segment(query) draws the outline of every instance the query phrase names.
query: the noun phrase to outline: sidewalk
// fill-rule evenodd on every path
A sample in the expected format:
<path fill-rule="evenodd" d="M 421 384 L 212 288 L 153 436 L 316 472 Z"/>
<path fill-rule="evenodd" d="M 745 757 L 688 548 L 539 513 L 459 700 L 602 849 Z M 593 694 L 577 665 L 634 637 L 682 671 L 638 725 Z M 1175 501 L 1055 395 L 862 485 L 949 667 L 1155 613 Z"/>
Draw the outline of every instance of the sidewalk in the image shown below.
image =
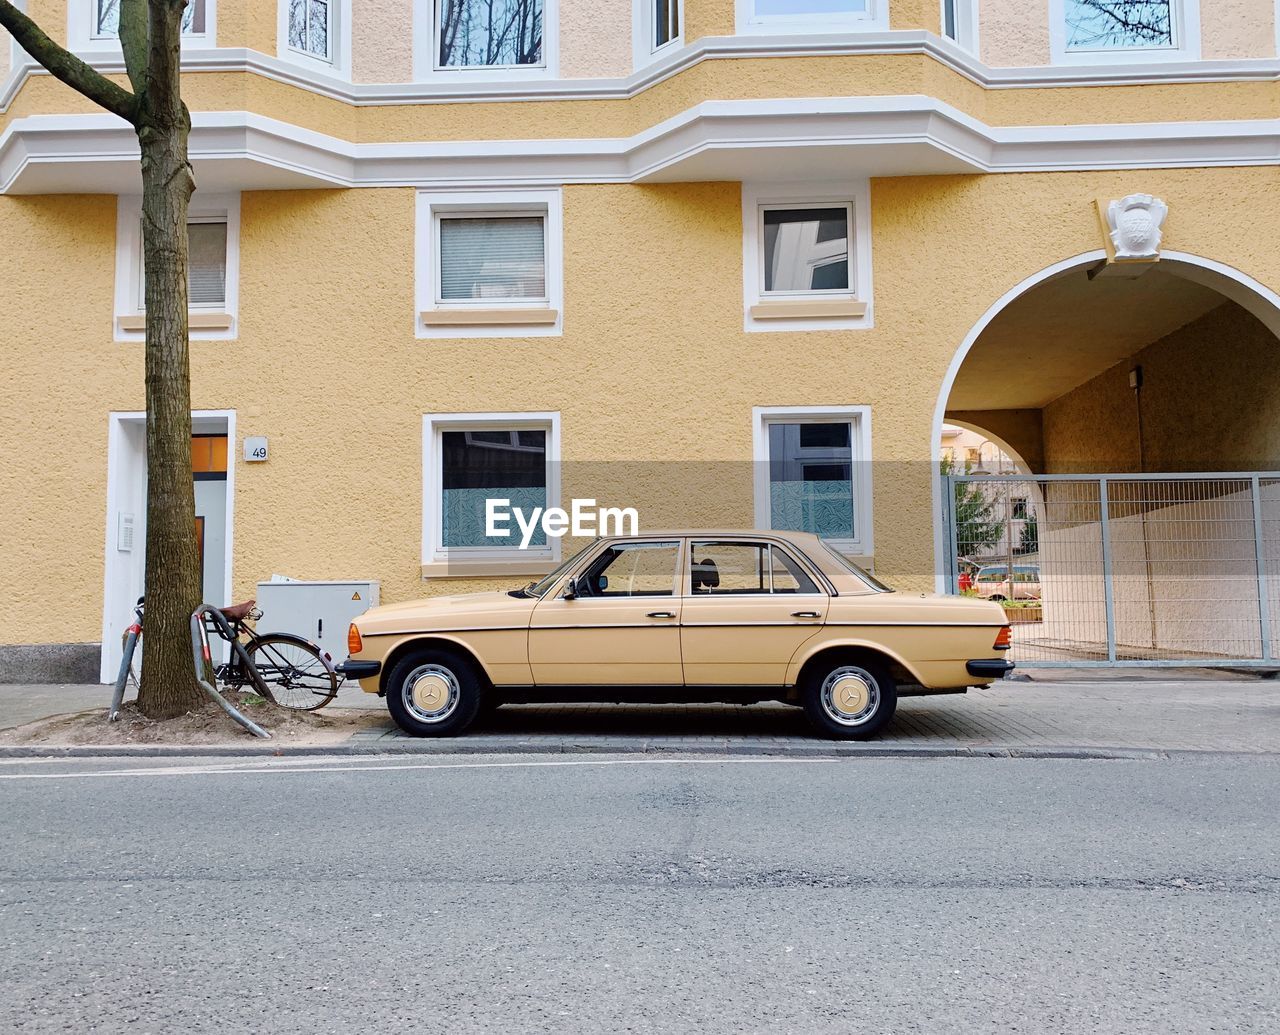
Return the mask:
<path fill-rule="evenodd" d="M 779 705 L 734 706 L 548 705 L 505 706 L 460 739 L 425 740 L 405 736 L 392 724 L 381 701 L 349 688 L 329 707 L 367 710 L 367 724 L 341 744 L 325 747 L 325 753 L 468 753 L 657 752 L 803 755 L 824 754 L 987 754 L 1014 755 L 1199 752 L 1280 754 L 1280 685 L 1272 681 L 1234 678 L 1150 679 L 1135 680 L 1038 682 L 1007 682 L 963 695 L 903 699 L 888 734 L 868 743 L 829 742 L 814 737 L 799 710 Z M 110 687 L 0 686 L 0 728 L 57 714 L 107 706 Z M 204 749 L 212 753 L 307 753 L 306 746 L 245 741 Z M 201 750 L 151 747 L 138 753 L 201 754 Z M 6 748 L 1 754 L 33 754 L 31 749 Z"/>

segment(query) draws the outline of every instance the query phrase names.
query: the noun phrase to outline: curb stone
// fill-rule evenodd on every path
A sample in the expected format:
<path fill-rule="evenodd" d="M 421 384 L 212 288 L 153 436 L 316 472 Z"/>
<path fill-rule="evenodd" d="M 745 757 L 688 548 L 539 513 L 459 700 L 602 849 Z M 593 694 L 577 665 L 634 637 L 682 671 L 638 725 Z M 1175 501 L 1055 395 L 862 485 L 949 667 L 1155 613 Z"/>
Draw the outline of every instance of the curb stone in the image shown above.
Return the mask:
<path fill-rule="evenodd" d="M 60 760 L 74 758 L 215 758 L 342 757 L 365 758 L 395 756 L 511 755 L 544 754 L 591 755 L 606 754 L 672 756 L 775 757 L 780 759 L 967 758 L 1111 760 L 1168 760 L 1176 758 L 1280 758 L 1280 752 L 1170 749 L 1150 747 L 1020 746 L 977 745 L 917 746 L 865 743 L 798 742 L 793 744 L 755 744 L 748 742 L 653 742 L 645 740 L 581 742 L 557 741 L 507 741 L 497 744 L 485 739 L 355 743 L 313 746 L 277 745 L 20 745 L 0 746 L 0 759 Z"/>

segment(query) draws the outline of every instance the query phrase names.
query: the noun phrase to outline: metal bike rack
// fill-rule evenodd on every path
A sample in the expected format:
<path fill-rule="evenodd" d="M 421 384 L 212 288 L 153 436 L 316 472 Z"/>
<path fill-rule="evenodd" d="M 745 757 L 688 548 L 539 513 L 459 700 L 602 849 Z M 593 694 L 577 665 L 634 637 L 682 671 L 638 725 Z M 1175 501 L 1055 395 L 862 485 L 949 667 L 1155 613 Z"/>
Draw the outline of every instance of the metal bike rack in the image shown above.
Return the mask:
<path fill-rule="evenodd" d="M 230 717 L 256 737 L 270 740 L 271 734 L 239 711 L 204 678 L 206 672 L 212 668 L 212 657 L 205 620 L 206 614 L 218 625 L 232 645 L 233 650 L 244 652 L 221 611 L 212 605 L 202 604 L 191 615 L 191 621 L 194 667 L 198 684 Z"/>

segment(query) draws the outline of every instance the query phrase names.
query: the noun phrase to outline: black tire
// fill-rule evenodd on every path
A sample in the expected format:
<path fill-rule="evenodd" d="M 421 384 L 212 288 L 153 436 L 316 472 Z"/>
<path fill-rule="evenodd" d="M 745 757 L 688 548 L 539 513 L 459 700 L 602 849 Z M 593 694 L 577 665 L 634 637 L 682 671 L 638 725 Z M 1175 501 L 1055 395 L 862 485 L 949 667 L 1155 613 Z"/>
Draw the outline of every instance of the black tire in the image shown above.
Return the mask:
<path fill-rule="evenodd" d="M 896 709 L 897 699 L 896 686 L 886 667 L 878 661 L 853 657 L 814 666 L 805 673 L 801 688 L 801 702 L 808 720 L 818 733 L 830 739 L 861 740 L 874 737 L 891 721 Z"/>
<path fill-rule="evenodd" d="M 462 654 L 441 649 L 427 649 L 407 655 L 394 666 L 386 682 L 386 700 L 391 717 L 404 732 L 418 737 L 447 737 L 460 735 L 475 721 L 487 689 L 484 679 L 473 662 Z"/>
<path fill-rule="evenodd" d="M 317 646 L 304 638 L 277 633 L 266 635 L 245 645 L 245 649 L 276 704 L 292 710 L 315 710 L 333 701 L 340 681 L 330 666 L 326 665 Z M 250 677 L 247 685 L 254 685 Z"/>

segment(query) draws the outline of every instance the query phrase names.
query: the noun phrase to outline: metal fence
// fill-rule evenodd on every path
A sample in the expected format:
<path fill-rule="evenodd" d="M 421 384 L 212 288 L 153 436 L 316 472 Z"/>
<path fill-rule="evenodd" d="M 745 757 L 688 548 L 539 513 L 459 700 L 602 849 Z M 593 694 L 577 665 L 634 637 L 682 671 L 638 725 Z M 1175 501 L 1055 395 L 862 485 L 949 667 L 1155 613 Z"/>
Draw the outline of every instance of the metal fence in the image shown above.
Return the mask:
<path fill-rule="evenodd" d="M 1181 665 L 1280 666 L 1280 473 L 1137 475 L 945 475 L 943 497 L 947 534 L 950 590 L 1001 601 L 1013 625 L 1012 659 L 1022 666 Z"/>

